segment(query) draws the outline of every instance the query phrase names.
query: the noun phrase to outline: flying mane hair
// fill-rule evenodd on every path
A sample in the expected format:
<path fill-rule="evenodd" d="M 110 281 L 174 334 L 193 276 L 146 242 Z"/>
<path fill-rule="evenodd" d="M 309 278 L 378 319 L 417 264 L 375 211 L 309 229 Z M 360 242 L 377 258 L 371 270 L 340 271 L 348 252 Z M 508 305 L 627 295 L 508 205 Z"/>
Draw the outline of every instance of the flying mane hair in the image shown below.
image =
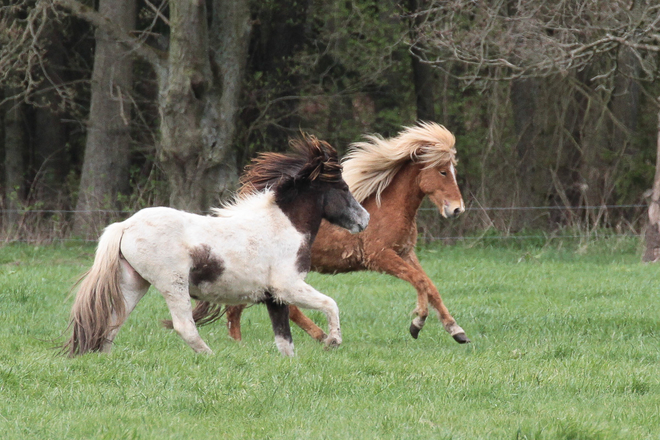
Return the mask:
<path fill-rule="evenodd" d="M 381 202 L 380 195 L 403 165 L 409 161 L 423 163 L 427 169 L 449 162 L 456 164 L 455 136 L 443 126 L 432 122 L 422 122 L 414 126 L 407 127 L 397 136 L 388 140 L 377 134 L 364 136 L 368 140 L 351 144 L 350 150 L 343 160 L 343 177 L 356 200 L 361 203 L 374 193 L 376 197 L 376 201 L 379 206 Z"/>
<path fill-rule="evenodd" d="M 313 136 L 302 133 L 301 138 L 290 139 L 289 144 L 294 151 L 290 153 L 276 153 L 272 152 L 260 153 L 251 163 L 247 165 L 239 181 L 240 187 L 238 196 L 244 196 L 270 188 L 275 189 L 285 183 L 301 180 L 335 182 L 342 178 L 342 167 L 338 159 L 337 151 L 328 143 Z"/>

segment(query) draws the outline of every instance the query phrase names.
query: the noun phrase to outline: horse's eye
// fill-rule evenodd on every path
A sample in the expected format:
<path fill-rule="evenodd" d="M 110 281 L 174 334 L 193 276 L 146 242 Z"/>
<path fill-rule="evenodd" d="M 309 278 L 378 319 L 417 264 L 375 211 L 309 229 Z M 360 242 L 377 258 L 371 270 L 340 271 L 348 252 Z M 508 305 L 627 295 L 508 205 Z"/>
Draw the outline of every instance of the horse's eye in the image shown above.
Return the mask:
<path fill-rule="evenodd" d="M 447 174 L 447 172 L 445 171 L 440 171 L 440 173 L 442 176 L 446 176 Z"/>

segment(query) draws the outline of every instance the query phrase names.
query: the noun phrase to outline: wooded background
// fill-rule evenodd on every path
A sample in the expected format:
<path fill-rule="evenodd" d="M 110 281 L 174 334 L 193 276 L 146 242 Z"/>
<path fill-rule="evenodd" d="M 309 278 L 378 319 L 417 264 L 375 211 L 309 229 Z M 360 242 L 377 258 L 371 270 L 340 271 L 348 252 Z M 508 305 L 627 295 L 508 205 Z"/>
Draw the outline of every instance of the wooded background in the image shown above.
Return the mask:
<path fill-rule="evenodd" d="M 505 234 L 529 230 L 551 232 L 565 227 L 610 228 L 614 231 L 641 233 L 651 219 L 647 240 L 657 240 L 646 259 L 656 259 L 659 254 L 660 182 L 654 186 L 660 115 L 659 95 L 660 7 L 656 1 L 500 0 L 469 1 L 385 0 L 352 1 L 290 0 L 195 0 L 172 2 L 153 0 L 5 0 L 0 7 L 0 157 L 4 157 L 1 200 L 3 241 L 95 236 L 101 227 L 145 206 L 166 205 L 201 213 L 231 196 L 241 169 L 258 151 L 286 151 L 288 138 L 305 130 L 327 140 L 341 152 L 365 133 L 378 133 L 388 138 L 418 120 L 438 121 L 457 137 L 459 183 L 469 209 L 462 219 L 451 224 L 451 236 L 492 229 Z M 448 232 L 422 211 L 422 231 L 434 237 Z"/>

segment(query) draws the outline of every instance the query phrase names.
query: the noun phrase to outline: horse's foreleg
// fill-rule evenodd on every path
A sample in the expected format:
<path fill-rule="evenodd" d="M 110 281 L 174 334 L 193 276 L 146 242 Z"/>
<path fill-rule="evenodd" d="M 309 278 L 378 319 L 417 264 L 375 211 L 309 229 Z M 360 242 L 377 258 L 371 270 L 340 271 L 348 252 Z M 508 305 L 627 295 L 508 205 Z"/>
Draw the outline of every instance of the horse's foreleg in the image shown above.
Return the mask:
<path fill-rule="evenodd" d="M 297 307 L 293 305 L 289 305 L 289 319 L 297 325 L 313 338 L 322 343 L 328 335 L 319 327 Z M 227 325 L 230 337 L 237 341 L 242 340 L 241 327 L 240 321 L 242 313 L 246 306 L 244 305 L 238 305 L 236 306 L 226 306 Z"/>
<path fill-rule="evenodd" d="M 242 313 L 246 306 L 247 305 L 237 305 L 235 306 L 226 306 L 227 324 L 228 329 L 230 337 L 237 341 L 241 341 L 242 338 L 241 331 L 240 321 Z"/>
<path fill-rule="evenodd" d="M 305 315 L 302 312 L 299 308 L 294 305 L 289 305 L 289 319 L 292 321 L 302 329 L 314 339 L 322 343 L 327 337 L 326 333 L 319 327 L 309 318 Z"/>
<path fill-rule="evenodd" d="M 457 342 L 462 343 L 470 342 L 462 328 L 458 326 L 446 307 L 433 283 L 425 273 L 414 253 L 409 254 L 406 261 L 393 250 L 388 249 L 378 254 L 377 258 L 370 262 L 373 269 L 390 274 L 411 284 L 417 290 L 417 306 L 414 312 L 417 316 L 413 320 L 410 327 L 411 336 L 416 339 L 428 316 L 428 301 L 436 309 L 444 328 Z"/>
<path fill-rule="evenodd" d="M 435 308 L 442 323 L 446 331 L 459 343 L 469 343 L 470 341 L 462 328 L 458 326 L 454 318 L 453 318 L 444 304 L 440 295 L 436 287 L 424 271 L 415 253 L 411 252 L 407 257 L 407 259 L 413 268 L 423 275 L 424 281 L 427 286 L 427 294 L 428 302 Z"/>
<path fill-rule="evenodd" d="M 198 353 L 213 353 L 207 345 L 202 339 L 199 334 L 193 318 L 191 299 L 186 288 L 174 285 L 168 290 L 160 289 L 166 301 L 172 317 L 173 328 L 192 349 Z"/>
<path fill-rule="evenodd" d="M 328 321 L 329 332 L 324 341 L 327 347 L 332 347 L 340 345 L 342 341 L 339 319 L 339 310 L 335 301 L 331 298 L 321 293 L 300 279 L 291 291 L 279 292 L 281 300 L 299 307 L 321 311 L 325 313 Z"/>
<path fill-rule="evenodd" d="M 276 301 L 272 296 L 265 300 L 275 336 L 275 342 L 278 349 L 282 355 L 290 357 L 294 355 L 294 349 L 289 322 L 289 308 L 286 304 Z"/>

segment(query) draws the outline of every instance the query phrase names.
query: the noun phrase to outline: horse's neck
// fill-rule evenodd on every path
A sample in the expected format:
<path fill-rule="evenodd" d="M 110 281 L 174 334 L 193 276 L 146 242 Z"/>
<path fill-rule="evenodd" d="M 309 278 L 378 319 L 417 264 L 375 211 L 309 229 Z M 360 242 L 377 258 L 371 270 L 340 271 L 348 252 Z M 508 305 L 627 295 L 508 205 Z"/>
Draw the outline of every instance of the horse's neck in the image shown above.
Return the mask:
<path fill-rule="evenodd" d="M 317 234 L 322 220 L 322 208 L 319 195 L 312 192 L 305 192 L 287 202 L 278 202 L 278 206 L 291 222 L 295 229 L 302 234 L 309 236 L 312 241 Z"/>
<path fill-rule="evenodd" d="M 408 163 L 401 168 L 394 177 L 388 186 L 381 194 L 381 209 L 402 213 L 405 219 L 410 220 L 416 218 L 417 212 L 422 202 L 425 195 L 420 189 L 418 181 L 421 165 L 412 163 Z"/>

